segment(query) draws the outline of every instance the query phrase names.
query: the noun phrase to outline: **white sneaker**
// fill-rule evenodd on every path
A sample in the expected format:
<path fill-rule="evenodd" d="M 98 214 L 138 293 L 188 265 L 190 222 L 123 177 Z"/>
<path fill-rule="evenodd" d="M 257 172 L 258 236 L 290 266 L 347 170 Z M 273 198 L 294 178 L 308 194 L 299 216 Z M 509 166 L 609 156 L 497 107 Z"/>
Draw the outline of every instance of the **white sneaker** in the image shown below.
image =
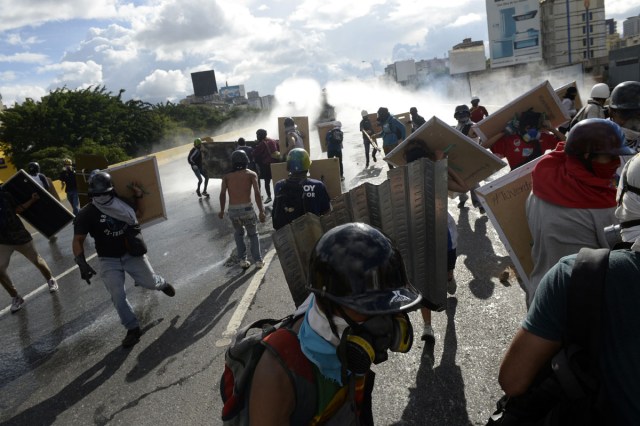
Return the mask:
<path fill-rule="evenodd" d="M 425 324 L 424 327 L 422 335 L 421 340 L 431 343 L 435 343 L 435 338 L 434 331 L 431 325 L 429 324 Z"/>
<path fill-rule="evenodd" d="M 264 262 L 262 261 L 257 261 L 255 264 L 256 268 L 260 269 L 264 267 Z"/>
<path fill-rule="evenodd" d="M 55 278 L 51 278 L 51 279 L 47 281 L 50 293 L 57 292 L 59 288 Z"/>
<path fill-rule="evenodd" d="M 250 262 L 247 260 L 242 260 L 239 262 L 239 266 L 243 269 L 246 269 L 250 267 Z"/>
<path fill-rule="evenodd" d="M 24 299 L 19 296 L 15 296 L 17 297 L 13 297 L 11 307 L 10 309 L 12 313 L 14 313 L 21 309 L 24 303 Z"/>

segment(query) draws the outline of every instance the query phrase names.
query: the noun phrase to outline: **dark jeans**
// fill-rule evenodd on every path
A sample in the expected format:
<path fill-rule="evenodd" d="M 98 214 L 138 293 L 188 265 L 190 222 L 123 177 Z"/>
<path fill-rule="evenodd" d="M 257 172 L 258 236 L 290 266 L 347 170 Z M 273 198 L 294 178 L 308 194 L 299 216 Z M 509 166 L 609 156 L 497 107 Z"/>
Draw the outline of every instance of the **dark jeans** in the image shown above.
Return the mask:
<path fill-rule="evenodd" d="M 343 170 L 342 154 L 342 150 L 328 150 L 327 152 L 328 158 L 332 158 L 337 157 L 339 160 L 340 171 L 340 175 L 341 177 L 344 175 Z"/>

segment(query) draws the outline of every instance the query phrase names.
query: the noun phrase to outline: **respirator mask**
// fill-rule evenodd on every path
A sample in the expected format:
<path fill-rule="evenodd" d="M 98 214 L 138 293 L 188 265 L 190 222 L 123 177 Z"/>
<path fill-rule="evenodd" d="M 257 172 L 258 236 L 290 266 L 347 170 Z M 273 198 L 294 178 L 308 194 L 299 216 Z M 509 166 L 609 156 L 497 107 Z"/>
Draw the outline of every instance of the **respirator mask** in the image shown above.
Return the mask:
<path fill-rule="evenodd" d="M 407 314 L 403 313 L 373 316 L 362 323 L 355 322 L 339 308 L 341 314 L 349 325 L 342 334 L 337 350 L 338 357 L 344 367 L 356 376 L 366 374 L 372 364 L 378 364 L 388 359 L 388 351 L 405 353 L 409 351 L 413 343 L 413 329 Z"/>

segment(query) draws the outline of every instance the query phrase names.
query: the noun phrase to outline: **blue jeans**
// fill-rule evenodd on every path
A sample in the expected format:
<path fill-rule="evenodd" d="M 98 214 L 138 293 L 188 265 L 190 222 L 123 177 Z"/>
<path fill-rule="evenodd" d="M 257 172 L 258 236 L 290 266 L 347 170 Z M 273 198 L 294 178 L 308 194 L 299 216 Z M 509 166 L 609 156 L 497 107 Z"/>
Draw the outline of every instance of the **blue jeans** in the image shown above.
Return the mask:
<path fill-rule="evenodd" d="M 75 215 L 77 215 L 79 211 L 79 199 L 77 190 L 71 190 L 67 192 L 66 193 L 67 199 L 69 202 L 72 208 L 74 216 Z"/>
<path fill-rule="evenodd" d="M 136 284 L 147 289 L 160 290 L 165 286 L 165 282 L 164 278 L 154 273 L 153 269 L 146 255 L 136 257 L 125 254 L 122 258 L 104 257 L 99 257 L 100 267 L 100 276 L 107 290 L 111 294 L 111 299 L 123 325 L 128 330 L 140 327 L 137 318 L 126 296 L 125 287 L 125 272 L 131 276 Z"/>
<path fill-rule="evenodd" d="M 260 243 L 257 231 L 257 218 L 252 205 L 240 205 L 238 206 L 230 206 L 228 212 L 229 217 L 235 230 L 234 234 L 237 250 L 237 255 L 240 260 L 246 260 L 247 256 L 246 249 L 246 245 L 244 240 L 245 228 L 249 238 L 252 257 L 255 262 L 262 261 Z"/>
<path fill-rule="evenodd" d="M 203 168 L 195 167 L 195 169 L 192 165 L 192 169 L 194 173 L 198 180 L 198 184 L 197 189 L 199 190 L 204 176 L 204 192 L 206 192 L 208 184 L 209 178 L 207 173 Z"/>

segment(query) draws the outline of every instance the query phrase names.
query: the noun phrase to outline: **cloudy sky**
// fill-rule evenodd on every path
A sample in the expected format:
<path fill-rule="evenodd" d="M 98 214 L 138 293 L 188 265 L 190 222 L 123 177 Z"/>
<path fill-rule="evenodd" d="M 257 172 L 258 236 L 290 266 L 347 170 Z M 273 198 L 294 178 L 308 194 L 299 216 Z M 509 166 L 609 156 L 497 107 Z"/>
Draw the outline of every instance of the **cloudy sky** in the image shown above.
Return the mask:
<path fill-rule="evenodd" d="M 305 79 L 317 82 L 319 86 L 355 79 L 362 80 L 382 74 L 385 66 L 397 60 L 443 58 L 452 46 L 466 37 L 487 41 L 485 2 L 478 0 L 416 1 L 412 2 L 367 0 L 349 1 L 337 0 L 93 0 L 0 0 L 0 90 L 5 106 L 29 97 L 37 99 L 54 89 L 65 86 L 71 89 L 100 85 L 115 93 L 125 88 L 124 98 L 135 98 L 150 102 L 176 101 L 193 92 L 190 77 L 191 72 L 215 69 L 218 86 L 244 84 L 247 90 L 258 90 L 261 95 L 276 93 L 282 82 L 291 79 Z M 624 18 L 640 14 L 640 5 L 630 0 L 606 0 L 606 17 L 617 19 L 620 32 Z"/>

